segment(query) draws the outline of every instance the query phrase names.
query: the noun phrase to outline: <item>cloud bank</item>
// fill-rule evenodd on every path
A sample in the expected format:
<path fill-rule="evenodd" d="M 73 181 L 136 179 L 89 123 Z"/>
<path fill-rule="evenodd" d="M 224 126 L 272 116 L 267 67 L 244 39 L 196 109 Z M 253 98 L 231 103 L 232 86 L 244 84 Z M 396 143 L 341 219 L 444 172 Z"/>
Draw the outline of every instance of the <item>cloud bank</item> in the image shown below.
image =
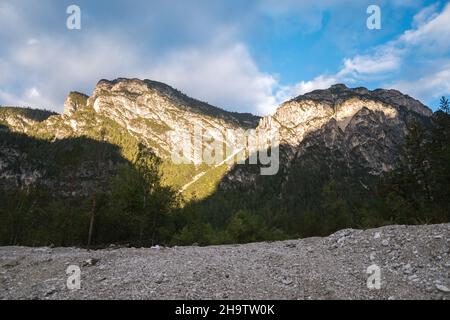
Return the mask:
<path fill-rule="evenodd" d="M 240 1 L 221 2 L 183 1 L 139 1 L 132 7 L 125 1 L 113 2 L 110 16 L 102 7 L 107 3 L 100 1 L 93 4 L 82 0 L 83 30 L 71 32 L 65 28 L 65 8 L 70 3 L 46 1 L 18 1 L 4 0 L 0 5 L 0 84 L 0 104 L 29 106 L 46 108 L 61 112 L 64 99 L 69 91 L 74 90 L 90 93 L 98 80 L 104 78 L 132 77 L 147 78 L 165 82 L 194 97 L 229 110 L 265 114 L 272 113 L 279 104 L 300 94 L 341 82 L 351 85 L 367 85 L 396 88 L 425 101 L 450 92 L 450 5 L 443 6 L 438 3 L 421 6 L 422 1 L 393 1 L 390 5 L 417 9 L 406 31 L 400 30 L 398 34 L 371 48 L 361 48 L 343 57 L 332 73 L 327 70 L 320 74 L 294 83 L 286 83 L 283 78 L 284 70 L 275 71 L 265 66 L 252 45 L 253 38 L 257 37 L 258 28 L 268 21 L 274 21 L 281 26 L 298 24 L 298 29 L 285 31 L 303 34 L 318 35 L 325 30 L 329 10 L 337 15 L 352 8 L 361 8 L 361 2 L 349 0 L 339 1 L 325 0 L 317 3 L 310 1 L 249 1 L 244 4 Z M 299 65 L 322 64 L 318 61 L 299 61 Z M 125 11 L 129 13 L 118 22 L 120 12 Z M 285 24 L 287 17 L 292 20 Z"/>

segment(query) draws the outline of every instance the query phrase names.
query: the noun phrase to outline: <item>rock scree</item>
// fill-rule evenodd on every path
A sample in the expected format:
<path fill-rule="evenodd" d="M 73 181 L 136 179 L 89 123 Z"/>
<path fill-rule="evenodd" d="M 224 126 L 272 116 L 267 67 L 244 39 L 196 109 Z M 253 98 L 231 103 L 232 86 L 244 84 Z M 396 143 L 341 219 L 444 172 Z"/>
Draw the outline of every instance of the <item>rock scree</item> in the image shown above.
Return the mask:
<path fill-rule="evenodd" d="M 421 226 L 389 226 L 371 230 L 343 230 L 325 238 L 312 238 L 279 242 L 203 247 L 176 247 L 168 248 L 157 246 L 147 249 L 111 247 L 107 249 L 92 251 L 76 248 L 42 248 L 0 247 L 0 299 L 257 299 L 450 299 L 450 224 Z M 68 290 L 66 269 L 73 264 L 81 269 L 81 288 L 77 290 Z M 375 265 L 380 268 L 380 289 L 369 289 L 367 283 L 370 276 L 368 268 Z"/>

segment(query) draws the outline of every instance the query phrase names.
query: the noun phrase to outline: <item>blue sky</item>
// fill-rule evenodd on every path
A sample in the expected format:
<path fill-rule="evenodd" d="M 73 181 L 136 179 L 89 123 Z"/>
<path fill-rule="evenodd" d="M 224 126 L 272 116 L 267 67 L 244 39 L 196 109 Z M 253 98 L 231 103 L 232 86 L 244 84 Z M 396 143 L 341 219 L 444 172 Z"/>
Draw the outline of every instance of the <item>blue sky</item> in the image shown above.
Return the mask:
<path fill-rule="evenodd" d="M 450 6 L 447 1 L 405 0 L 378 1 L 352 0 L 142 0 L 82 0 L 0 0 L 0 105 L 24 105 L 62 111 L 64 99 L 69 91 L 76 90 L 90 94 L 98 80 L 105 78 L 129 77 L 146 78 L 165 82 L 194 97 L 229 110 L 267 114 L 273 112 L 280 103 L 297 95 L 336 83 L 373 88 L 395 88 L 407 93 L 434 108 L 440 96 L 450 95 Z M 72 4 L 79 5 L 82 15 L 82 30 L 67 30 L 66 25 L 66 8 Z M 366 27 L 367 7 L 372 4 L 380 5 L 382 16 L 382 30 L 370 30 Z"/>

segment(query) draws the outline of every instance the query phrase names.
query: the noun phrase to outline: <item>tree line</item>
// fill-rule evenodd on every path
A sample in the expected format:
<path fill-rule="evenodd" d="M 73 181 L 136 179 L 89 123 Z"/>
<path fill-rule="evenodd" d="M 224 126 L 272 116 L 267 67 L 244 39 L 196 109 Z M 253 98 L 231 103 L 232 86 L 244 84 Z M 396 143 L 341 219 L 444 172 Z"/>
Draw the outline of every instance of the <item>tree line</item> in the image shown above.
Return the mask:
<path fill-rule="evenodd" d="M 110 178 L 108 190 L 97 191 L 86 197 L 58 197 L 41 185 L 18 190 L 4 189 L 0 194 L 0 245 L 105 247 L 111 244 L 125 244 L 135 246 L 172 245 L 202 245 L 281 240 L 290 238 L 328 235 L 342 228 L 369 228 L 392 224 L 419 224 L 450 222 L 450 116 L 449 99 L 441 98 L 439 110 L 434 114 L 431 127 L 426 127 L 418 123 L 411 123 L 409 133 L 405 140 L 400 160 L 395 170 L 374 180 L 367 188 L 361 188 L 360 182 L 352 181 L 344 172 L 331 178 L 320 174 L 320 168 L 315 171 L 305 171 L 300 168 L 298 174 L 303 179 L 294 179 L 293 186 L 299 193 L 287 199 L 279 199 L 273 186 L 278 184 L 275 176 L 258 192 L 246 194 L 232 191 L 218 192 L 208 199 L 188 204 L 184 204 L 178 192 L 163 184 L 160 169 L 161 161 L 147 149 L 141 146 L 133 162 L 123 164 L 116 175 Z"/>

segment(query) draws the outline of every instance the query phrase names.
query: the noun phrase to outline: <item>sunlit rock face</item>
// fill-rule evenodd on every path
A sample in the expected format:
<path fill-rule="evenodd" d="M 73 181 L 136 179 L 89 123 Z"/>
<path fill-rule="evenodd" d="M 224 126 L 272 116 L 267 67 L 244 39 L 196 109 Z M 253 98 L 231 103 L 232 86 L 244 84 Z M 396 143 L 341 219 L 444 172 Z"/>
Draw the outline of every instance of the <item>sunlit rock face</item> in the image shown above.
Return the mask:
<path fill-rule="evenodd" d="M 210 147 L 206 140 L 195 145 L 195 135 L 209 135 L 226 147 L 233 149 L 240 147 L 240 133 L 257 127 L 260 117 L 249 114 L 229 112 L 192 98 L 165 84 L 149 80 L 127 79 L 118 79 L 113 81 L 101 80 L 90 97 L 77 92 L 70 92 L 64 105 L 64 113 L 60 115 L 50 114 L 46 117 L 35 119 L 25 114 L 22 108 L 12 108 L 10 112 L 0 112 L 0 131 L 11 130 L 11 133 L 24 133 L 31 138 L 43 139 L 57 145 L 64 145 L 67 140 L 81 138 L 85 138 L 94 140 L 81 143 L 89 150 L 96 148 L 95 143 L 100 142 L 110 143 L 112 147 L 117 146 L 125 160 L 133 161 L 137 144 L 145 145 L 166 162 L 171 163 L 173 148 L 186 145 L 191 149 L 185 156 L 184 162 L 193 165 L 182 169 L 194 171 L 183 173 L 176 177 L 178 169 L 172 167 L 170 173 L 164 176 L 174 175 L 177 183 L 174 187 L 184 190 L 193 183 L 193 178 L 202 174 L 205 180 L 215 180 L 207 185 L 212 191 L 220 176 L 213 172 L 213 178 L 208 178 L 209 171 L 214 169 L 216 165 L 204 165 L 203 152 Z M 0 153 L 1 167 L 0 177 L 6 184 L 15 187 L 35 182 L 47 185 L 58 185 L 54 181 L 50 182 L 47 176 L 47 158 L 52 158 L 52 154 L 44 155 L 40 154 L 42 165 L 32 162 L 33 155 L 23 148 L 5 142 L 4 154 Z M 65 194 L 86 194 L 99 187 L 99 183 L 106 181 L 105 177 L 114 174 L 117 162 L 110 163 L 105 159 L 98 160 L 93 159 L 87 163 L 79 163 L 67 170 L 67 177 L 57 176 L 60 182 L 69 187 L 57 189 Z M 9 150 L 13 150 L 25 155 L 20 167 L 13 167 L 12 154 Z M 94 170 L 88 169 L 95 164 L 103 170 Z M 102 178 L 96 177 L 97 171 L 102 171 Z M 33 172 L 38 167 L 39 176 Z M 62 180 L 73 181 L 71 185 Z M 7 170 L 5 162 L 9 163 Z M 229 135 L 225 140 L 227 131 Z"/>
<path fill-rule="evenodd" d="M 64 115 L 71 117 L 76 111 L 82 108 L 86 107 L 88 96 L 84 94 L 77 92 L 71 92 L 66 99 L 64 105 Z"/>
<path fill-rule="evenodd" d="M 365 88 L 351 89 L 339 84 L 325 90 L 318 90 L 295 98 L 282 104 L 273 115 L 261 119 L 258 129 L 273 132 L 278 131 L 280 135 L 281 163 L 283 170 L 279 173 L 289 180 L 289 172 L 291 167 L 302 164 L 305 158 L 309 159 L 309 163 L 314 162 L 318 164 L 329 163 L 330 171 L 339 166 L 343 167 L 351 173 L 366 173 L 370 175 L 380 175 L 393 169 L 399 158 L 401 146 L 408 131 L 408 126 L 412 121 L 427 122 L 432 115 L 432 111 L 418 101 L 397 91 L 380 89 L 372 91 Z M 241 167 L 236 169 L 229 176 L 222 185 L 227 188 L 235 181 L 247 182 L 250 186 L 256 180 L 255 173 L 251 173 Z"/>

